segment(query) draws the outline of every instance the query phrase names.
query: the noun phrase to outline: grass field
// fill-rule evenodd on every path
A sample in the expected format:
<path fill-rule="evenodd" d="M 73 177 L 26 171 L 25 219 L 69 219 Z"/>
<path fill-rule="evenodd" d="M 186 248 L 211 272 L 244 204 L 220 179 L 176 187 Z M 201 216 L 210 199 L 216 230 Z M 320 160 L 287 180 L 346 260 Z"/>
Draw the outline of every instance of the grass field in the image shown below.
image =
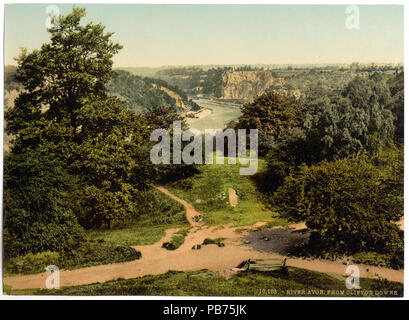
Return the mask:
<path fill-rule="evenodd" d="M 242 272 L 229 279 L 221 277 L 216 274 L 206 270 L 191 272 L 170 272 L 160 275 L 144 277 L 126 280 L 121 279 L 100 283 L 71 287 L 66 287 L 56 290 L 37 289 L 33 290 L 13 290 L 5 288 L 6 294 L 21 295 L 81 295 L 85 296 L 104 295 L 148 295 L 171 296 L 339 296 L 343 297 L 366 296 L 388 296 L 397 297 L 403 295 L 403 284 L 374 279 L 360 279 L 361 290 L 348 290 L 345 286 L 345 279 L 322 273 L 292 267 L 286 272 L 282 271 L 268 272 Z"/>
<path fill-rule="evenodd" d="M 189 226 L 186 216 L 185 208 L 179 203 L 156 189 L 149 190 L 148 196 L 150 200 L 144 202 L 150 204 L 149 208 L 144 208 L 140 216 L 135 220 L 131 220 L 125 228 L 121 228 L 108 230 L 92 230 L 87 232 L 90 239 L 95 240 L 100 240 L 117 245 L 130 246 L 148 245 L 153 244 L 160 240 L 165 234 L 165 229 L 176 228 L 180 228 Z"/>
<path fill-rule="evenodd" d="M 289 223 L 284 219 L 279 217 L 279 214 L 268 209 L 263 203 L 261 194 L 257 189 L 255 182 L 251 176 L 240 175 L 239 170 L 241 166 L 236 160 L 236 164 L 227 164 L 227 158 L 225 158 L 225 164 L 211 164 L 198 166 L 200 173 L 188 178 L 171 183 L 166 186 L 171 192 L 193 205 L 197 211 L 201 213 L 206 224 L 210 225 L 231 224 L 235 226 L 242 226 L 251 225 L 257 222 L 263 221 L 268 222 L 270 226 L 279 225 L 286 225 Z M 232 207 L 229 202 L 229 188 L 234 189 L 238 196 L 238 206 Z M 259 158 L 258 167 L 259 172 L 265 169 L 265 163 L 264 159 Z"/>
<path fill-rule="evenodd" d="M 143 208 L 136 219 L 130 219 L 124 228 L 120 228 L 95 230 L 87 230 L 85 234 L 85 238 L 80 247 L 69 252 L 46 252 L 21 256 L 4 261 L 4 274 L 7 276 L 19 274 L 31 274 L 44 272 L 46 267 L 50 265 L 57 265 L 63 269 L 76 269 L 91 266 L 120 262 L 130 261 L 140 258 L 140 253 L 134 250 L 131 246 L 148 245 L 158 242 L 165 234 L 165 230 L 171 228 L 185 228 L 189 226 L 186 216 L 185 210 L 183 206 L 156 189 L 152 189 L 146 195 L 151 201 L 149 202 L 150 206 Z"/>

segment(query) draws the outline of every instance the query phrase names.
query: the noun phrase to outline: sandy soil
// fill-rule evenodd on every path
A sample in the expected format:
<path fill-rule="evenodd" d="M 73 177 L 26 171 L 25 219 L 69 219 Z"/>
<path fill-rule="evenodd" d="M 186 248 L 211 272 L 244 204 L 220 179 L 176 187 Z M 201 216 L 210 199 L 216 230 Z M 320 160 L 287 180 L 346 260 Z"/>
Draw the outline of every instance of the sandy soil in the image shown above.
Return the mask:
<path fill-rule="evenodd" d="M 204 269 L 215 271 L 220 274 L 230 276 L 238 265 L 245 260 L 252 258 L 280 258 L 284 257 L 276 253 L 262 252 L 243 244 L 243 234 L 236 233 L 234 227 L 228 226 L 223 228 L 217 227 L 207 227 L 203 223 L 194 221 L 193 217 L 200 214 L 187 202 L 175 196 L 163 187 L 156 187 L 161 191 L 185 206 L 188 220 L 192 227 L 186 237 L 184 244 L 175 251 L 170 251 L 161 247 L 164 242 L 169 241 L 176 229 L 169 229 L 161 240 L 152 245 L 134 247 L 142 253 L 142 258 L 135 261 L 90 267 L 70 271 L 66 270 L 60 270 L 60 286 L 68 286 L 88 284 L 122 278 L 128 279 L 146 275 L 162 274 L 170 270 L 189 271 Z M 295 258 L 291 258 L 287 260 L 287 265 L 323 272 L 345 275 L 346 265 L 340 263 L 323 260 L 307 260 Z M 40 274 L 10 277 L 4 279 L 4 283 L 11 286 L 15 289 L 34 288 L 45 288 L 45 280 L 49 274 L 44 273 Z M 403 270 L 394 270 L 386 268 L 359 265 L 361 276 L 373 278 L 380 277 L 403 283 Z M 201 244 L 205 238 L 220 238 L 225 238 L 224 242 L 225 246 L 209 245 L 204 246 L 199 250 L 192 250 L 192 245 Z M 258 222 L 250 228 L 255 229 L 263 224 Z M 289 226 L 302 229 L 302 225 Z"/>

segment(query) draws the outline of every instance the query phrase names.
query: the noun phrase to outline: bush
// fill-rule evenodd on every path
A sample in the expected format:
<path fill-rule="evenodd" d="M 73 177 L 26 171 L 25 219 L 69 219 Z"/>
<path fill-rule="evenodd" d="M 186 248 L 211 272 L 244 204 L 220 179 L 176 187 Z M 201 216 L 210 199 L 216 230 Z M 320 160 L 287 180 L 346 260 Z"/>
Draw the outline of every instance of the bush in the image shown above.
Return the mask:
<path fill-rule="evenodd" d="M 70 202 L 68 196 L 71 186 L 71 178 L 67 173 L 58 159 L 50 159 L 47 150 L 36 149 L 27 151 L 21 154 L 9 154 L 4 158 L 4 253 L 6 257 L 13 257 L 30 253 L 34 254 L 45 251 L 61 251 L 77 247 L 84 238 L 84 233 L 70 207 Z"/>
<path fill-rule="evenodd" d="M 172 199 L 171 199 L 160 191 L 156 189 L 149 189 L 151 190 L 142 191 L 137 194 L 137 210 L 132 218 L 133 220 L 146 221 L 150 225 L 177 224 L 187 224 L 187 221 L 183 205 Z"/>
<path fill-rule="evenodd" d="M 122 246 L 116 246 L 100 240 L 98 241 L 88 241 L 76 250 L 74 250 L 65 254 L 61 262 L 62 268 L 66 268 L 70 269 L 75 268 L 95 265 L 124 262 L 135 260 L 141 258 L 141 253 L 130 247 Z"/>
<path fill-rule="evenodd" d="M 389 108 L 402 110 L 402 100 L 398 100 L 390 107 L 390 92 L 384 83 L 375 79 L 356 77 L 344 89 L 341 94 L 333 96 L 325 94 L 297 103 L 297 126 L 290 126 L 288 130 L 277 139 L 268 160 L 270 169 L 278 178 L 276 184 L 280 185 L 281 173 L 293 165 L 298 166 L 304 163 L 309 165 L 318 163 L 324 160 L 332 160 L 349 156 L 361 152 L 376 154 L 381 145 L 392 139 L 397 129 L 394 124 L 394 116 Z M 402 115 L 402 111 L 396 111 L 397 114 Z M 259 113 L 253 112 L 255 117 Z"/>
<path fill-rule="evenodd" d="M 104 264 L 124 262 L 135 260 L 141 258 L 141 253 L 133 248 L 124 246 L 116 246 L 100 240 L 96 241 L 86 241 L 77 249 L 60 253 L 47 251 L 35 254 L 29 253 L 23 256 L 15 257 L 5 261 L 5 274 L 31 274 L 44 272 L 46 267 L 50 265 L 55 265 L 61 269 L 73 269 Z"/>
<path fill-rule="evenodd" d="M 24 256 L 16 257 L 12 258 L 5 263 L 5 273 L 18 274 L 32 274 L 37 273 L 44 272 L 46 267 L 50 265 L 59 265 L 60 254 L 56 252 L 46 251 L 44 252 L 35 254 L 29 253 Z"/>
<path fill-rule="evenodd" d="M 205 238 L 202 244 L 205 245 L 214 244 L 218 245 L 223 243 L 221 242 L 226 238 L 217 238 L 215 239 Z"/>
<path fill-rule="evenodd" d="M 182 229 L 174 234 L 172 237 L 170 242 L 167 242 L 163 243 L 162 247 L 168 250 L 175 250 L 177 249 L 184 243 L 186 235 L 188 234 L 189 230 L 190 229 Z"/>
<path fill-rule="evenodd" d="M 274 196 L 275 202 L 286 217 L 297 221 L 304 220 L 309 228 L 316 232 L 323 248 L 334 253 L 345 254 L 352 254 L 365 251 L 373 251 L 379 253 L 398 252 L 402 246 L 402 238 L 396 223 L 403 216 L 403 178 L 402 171 L 397 168 L 403 168 L 402 152 L 392 149 L 382 155 L 383 159 L 388 158 L 396 165 L 373 165 L 377 158 L 370 158 L 366 156 L 348 158 L 331 162 L 325 161 L 310 167 L 302 165 L 299 172 L 286 177 L 284 185 L 278 189 Z"/>
<path fill-rule="evenodd" d="M 400 269 L 404 267 L 404 255 L 403 240 L 402 236 L 402 246 L 399 248 L 397 250 L 382 254 L 375 252 L 364 252 L 358 253 L 352 256 L 353 262 L 358 263 L 383 267 L 390 267 L 396 269 Z"/>
<path fill-rule="evenodd" d="M 374 252 L 362 252 L 354 255 L 353 256 L 353 262 L 363 264 L 380 266 L 385 267 L 389 265 L 389 258 L 387 254 L 381 254 Z"/>

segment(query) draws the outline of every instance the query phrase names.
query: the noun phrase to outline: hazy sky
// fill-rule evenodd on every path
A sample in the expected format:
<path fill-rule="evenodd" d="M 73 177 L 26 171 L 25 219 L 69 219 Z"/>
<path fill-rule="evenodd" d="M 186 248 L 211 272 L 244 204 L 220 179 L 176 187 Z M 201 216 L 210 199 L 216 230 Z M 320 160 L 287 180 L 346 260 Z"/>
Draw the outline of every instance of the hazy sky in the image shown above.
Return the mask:
<path fill-rule="evenodd" d="M 87 16 L 84 21 L 102 22 L 108 31 L 116 32 L 113 39 L 124 47 L 114 59 L 115 67 L 136 66 L 187 65 L 210 64 L 288 64 L 372 62 L 403 62 L 403 6 L 360 6 L 360 30 L 350 30 L 345 27 L 346 13 L 346 6 L 277 5 L 105 5 L 78 5 L 87 9 Z M 37 48 L 50 39 L 45 26 L 47 4 L 14 4 L 5 6 L 5 64 L 15 64 L 13 58 L 19 53 L 19 47 L 25 47 L 31 50 Z M 66 14 L 71 11 L 72 5 L 57 4 L 61 14 Z"/>

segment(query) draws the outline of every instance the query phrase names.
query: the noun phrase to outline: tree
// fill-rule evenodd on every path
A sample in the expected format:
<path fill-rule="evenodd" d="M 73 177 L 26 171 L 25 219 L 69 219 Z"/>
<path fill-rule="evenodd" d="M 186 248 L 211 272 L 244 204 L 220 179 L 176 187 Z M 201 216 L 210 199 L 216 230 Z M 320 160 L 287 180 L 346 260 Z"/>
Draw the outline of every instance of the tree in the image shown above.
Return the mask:
<path fill-rule="evenodd" d="M 151 132 L 156 129 L 164 129 L 169 132 L 171 139 L 171 159 L 173 156 L 173 121 L 181 121 L 181 131 L 187 130 L 189 127 L 187 123 L 180 112 L 171 107 L 164 107 L 160 106 L 151 110 L 144 115 L 147 123 L 148 130 Z M 149 168 L 149 175 L 151 179 L 163 183 L 184 178 L 198 172 L 195 164 L 164 164 L 154 165 L 150 162 L 146 164 L 145 168 Z M 147 155 L 143 161 L 140 156 L 138 157 L 142 162 L 149 158 L 150 149 L 156 142 L 149 145 L 149 148 L 144 148 Z M 184 146 L 190 142 L 182 141 L 181 150 L 183 150 Z"/>
<path fill-rule="evenodd" d="M 81 108 L 78 118 L 82 126 L 78 133 L 78 137 L 82 144 L 75 144 L 72 153 L 70 168 L 77 176 L 79 180 L 74 198 L 78 218 L 82 225 L 88 228 L 95 227 L 100 227 L 105 224 L 109 228 L 115 223 L 121 223 L 131 216 L 136 210 L 134 199 L 137 191 L 147 188 L 147 176 L 138 175 L 138 164 L 133 155 L 139 150 L 138 145 L 142 144 L 143 140 L 147 135 L 146 126 L 144 119 L 135 115 L 130 111 L 125 109 L 123 103 L 111 97 L 106 99 L 90 101 Z"/>
<path fill-rule="evenodd" d="M 399 250 L 402 243 L 396 223 L 403 215 L 403 152 L 398 149 L 383 149 L 377 156 L 371 157 L 365 156 L 351 157 L 330 162 L 324 161 L 310 167 L 302 165 L 299 171 L 286 177 L 283 185 L 275 193 L 274 200 L 280 210 L 286 217 L 299 221 L 305 221 L 307 226 L 315 233 L 323 250 L 337 254 L 352 254 L 364 251 L 372 251 L 380 253 L 388 253 Z"/>
<path fill-rule="evenodd" d="M 160 89 L 161 86 L 171 89 L 166 83 L 159 82 L 159 80 L 141 77 L 122 70 L 118 70 L 112 80 L 107 85 L 108 92 L 112 95 L 116 95 L 120 98 L 123 99 L 127 108 L 135 113 L 144 113 L 159 106 L 166 107 L 172 107 L 176 109 L 176 100 L 170 96 L 163 90 Z M 184 102 L 187 103 L 187 98 Z"/>
<path fill-rule="evenodd" d="M 40 50 L 35 50 L 31 53 L 24 52 L 17 58 L 18 66 L 16 79 L 24 86 L 25 92 L 18 97 L 15 108 L 6 115 L 8 133 L 18 134 L 30 125 L 32 120 L 43 118 L 51 124 L 66 121 L 71 128 L 71 140 L 74 140 L 80 124 L 77 118 L 79 111 L 84 104 L 84 98 L 91 97 L 106 97 L 105 85 L 113 75 L 112 64 L 112 57 L 123 47 L 110 41 L 111 33 L 104 33 L 104 25 L 90 23 L 84 26 L 80 24 L 81 20 L 85 15 L 85 8 L 74 8 L 72 13 L 64 17 L 60 17 L 58 26 L 48 29 L 51 35 L 50 43 L 43 44 Z"/>
<path fill-rule="evenodd" d="M 303 163 L 310 165 L 325 160 L 332 160 L 336 158 L 343 158 L 353 154 L 365 152 L 375 154 L 381 145 L 393 138 L 395 130 L 393 114 L 388 108 L 390 102 L 389 89 L 383 84 L 371 79 L 356 78 L 349 83 L 344 90 L 341 97 L 330 98 L 326 97 L 317 98 L 301 108 L 304 112 L 297 112 L 299 124 L 295 127 L 291 128 L 277 140 L 267 157 L 270 169 L 277 182 L 282 182 L 284 177 L 280 173 L 289 172 Z"/>
<path fill-rule="evenodd" d="M 149 130 L 152 131 L 156 129 L 164 129 L 170 132 L 172 131 L 174 121 L 181 121 L 182 126 L 181 130 L 187 130 L 188 126 L 183 116 L 175 108 L 171 107 L 161 106 L 157 106 L 159 107 L 154 108 L 145 114 L 144 116 L 146 120 Z"/>
<path fill-rule="evenodd" d="M 403 144 L 404 140 L 404 75 L 403 71 L 402 71 L 389 80 L 387 83 L 389 87 L 391 95 L 391 99 L 390 103 L 388 107 L 392 112 L 394 116 L 395 132 L 395 142 L 400 143 L 398 144 Z"/>
<path fill-rule="evenodd" d="M 39 150 L 53 160 L 57 160 L 75 183 L 70 196 L 70 206 L 85 227 L 99 227 L 104 224 L 110 227 L 113 222 L 120 222 L 134 210 L 133 199 L 138 187 L 146 187 L 145 177 L 137 177 L 136 164 L 132 154 L 147 136 L 146 125 L 144 119 L 133 114 L 125 109 L 123 102 L 107 95 L 105 87 L 114 74 L 112 67 L 112 58 L 122 47 L 110 40 L 112 33 L 104 33 L 104 27 L 100 24 L 87 23 L 84 27 L 80 21 L 85 15 L 85 9 L 74 8 L 71 14 L 59 18 L 59 25 L 48 30 L 51 35 L 51 41 L 32 53 L 22 52 L 18 59 L 17 79 L 21 82 L 25 89 L 16 100 L 16 105 L 6 113 L 7 132 L 16 136 L 12 150 L 13 155 L 20 155 L 29 158 L 33 152 Z M 27 208 L 20 204 L 29 215 L 39 214 L 32 208 Z"/>
<path fill-rule="evenodd" d="M 47 152 L 39 149 L 19 154 L 12 153 L 6 155 L 4 161 L 4 225 L 5 229 L 4 240 L 5 257 L 21 255 L 30 252 L 35 253 L 47 250 L 56 251 L 70 250 L 80 245 L 84 237 L 82 230 L 70 206 L 69 195 L 73 184 L 72 180 L 58 159 L 51 159 Z"/>
<path fill-rule="evenodd" d="M 273 92 L 268 92 L 258 97 L 251 103 L 243 105 L 241 109 L 242 114 L 239 119 L 238 128 L 249 129 L 258 129 L 259 135 L 269 135 L 276 139 L 280 136 L 287 130 L 296 124 L 295 117 L 292 107 L 288 99 Z"/>

